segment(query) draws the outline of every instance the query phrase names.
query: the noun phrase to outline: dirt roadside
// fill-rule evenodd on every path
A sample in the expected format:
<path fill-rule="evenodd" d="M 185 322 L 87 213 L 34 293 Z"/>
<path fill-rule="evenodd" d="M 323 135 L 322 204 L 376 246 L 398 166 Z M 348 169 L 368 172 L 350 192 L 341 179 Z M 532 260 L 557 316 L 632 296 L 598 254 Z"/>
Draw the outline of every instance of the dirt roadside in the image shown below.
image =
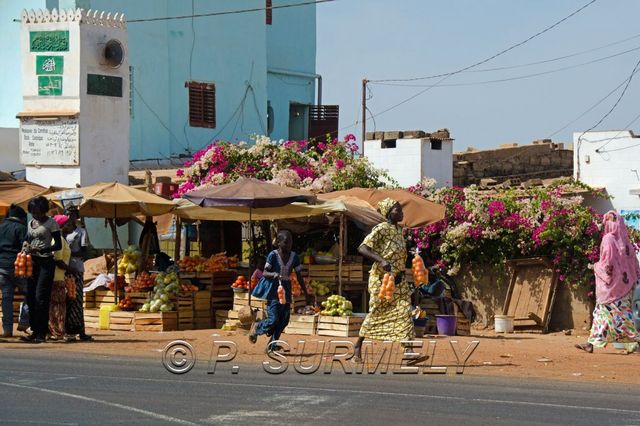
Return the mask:
<path fill-rule="evenodd" d="M 471 337 L 458 337 L 428 336 L 423 339 L 425 347 L 418 352 L 429 353 L 426 347 L 429 341 L 436 341 L 432 367 L 449 365 L 448 375 L 454 373 L 456 365 L 456 359 L 450 341 L 457 340 L 460 355 L 474 341 L 480 342 L 467 362 L 463 374 L 519 378 L 523 377 L 559 380 L 640 384 L 640 353 L 626 355 L 612 347 L 595 351 L 590 354 L 575 349 L 574 345 L 585 341 L 586 331 L 573 330 L 571 334 L 555 333 L 545 335 L 521 333 L 504 335 L 482 330 L 474 330 Z M 12 349 L 45 351 L 53 356 L 58 352 L 161 359 L 161 352 L 169 342 L 179 339 L 186 340 L 193 346 L 198 360 L 209 360 L 214 340 L 234 341 L 237 346 L 237 361 L 259 365 L 266 357 L 264 350 L 267 340 L 262 336 L 254 346 L 249 342 L 244 331 L 224 331 L 213 329 L 169 332 L 141 332 L 93 331 L 94 342 L 52 342 L 36 345 L 21 342 L 18 338 L 0 339 L 0 353 L 9 354 Z M 305 354 L 317 352 L 317 340 L 349 340 L 355 342 L 355 338 L 336 338 L 313 336 L 283 335 L 283 339 L 292 346 L 292 353 L 297 352 L 296 343 L 303 338 L 307 343 Z M 329 347 L 325 345 L 324 360 L 328 358 Z M 400 348 L 395 348 L 394 353 L 400 353 Z M 219 369 L 228 367 L 219 363 Z M 378 348 L 380 344 L 375 342 L 374 348 Z"/>

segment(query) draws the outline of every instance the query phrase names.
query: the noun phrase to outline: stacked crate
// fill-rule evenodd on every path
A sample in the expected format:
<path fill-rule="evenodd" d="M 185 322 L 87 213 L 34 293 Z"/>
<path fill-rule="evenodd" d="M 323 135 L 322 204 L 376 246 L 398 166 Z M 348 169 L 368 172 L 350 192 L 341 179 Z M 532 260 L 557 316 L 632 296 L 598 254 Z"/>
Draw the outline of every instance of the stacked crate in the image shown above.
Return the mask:
<path fill-rule="evenodd" d="M 228 310 L 232 308 L 233 304 L 233 290 L 231 289 L 231 285 L 235 280 L 237 275 L 236 271 L 229 270 L 225 271 L 210 273 L 198 273 L 198 278 L 202 284 L 207 284 L 211 290 L 211 305 L 214 310 Z"/>
<path fill-rule="evenodd" d="M 99 327 L 99 319 L 100 309 L 91 308 L 89 309 L 84 309 L 84 318 L 85 328 L 98 329 Z"/>
<path fill-rule="evenodd" d="M 135 312 L 127 311 L 113 311 L 109 313 L 109 330 L 128 331 L 134 331 L 134 320 Z M 86 325 L 86 317 L 85 319 L 85 327 Z"/>
<path fill-rule="evenodd" d="M 178 297 L 177 301 L 178 323 L 178 330 L 190 330 L 194 329 L 194 293 L 188 294 L 182 294 Z"/>
<path fill-rule="evenodd" d="M 289 323 L 283 332 L 286 334 L 311 335 L 315 335 L 318 321 L 318 315 L 291 315 Z"/>
<path fill-rule="evenodd" d="M 358 315 L 343 317 L 325 316 L 321 315 L 318 317 L 317 328 L 317 335 L 322 336 L 349 337 L 357 337 L 359 334 L 360 328 L 364 320 L 364 316 Z"/>
<path fill-rule="evenodd" d="M 426 313 L 427 317 L 427 322 L 425 330 L 425 334 L 437 334 L 436 319 L 436 315 L 440 315 L 440 311 L 438 306 L 435 301 L 431 298 L 421 298 L 420 303 L 420 308 Z"/>
<path fill-rule="evenodd" d="M 220 314 L 220 318 L 218 315 L 219 310 L 216 310 L 216 328 L 220 328 L 224 325 L 235 327 L 239 325 L 239 314 L 240 310 L 248 306 L 255 310 L 258 309 L 258 316 L 262 316 L 266 315 L 267 300 L 252 297 L 250 306 L 249 303 L 248 292 L 239 292 L 233 294 L 233 305 L 231 310 L 223 310 Z"/>
<path fill-rule="evenodd" d="M 135 331 L 173 331 L 178 330 L 178 311 L 171 311 L 169 312 L 158 312 L 154 313 L 138 312 L 134 312 L 134 327 Z"/>
<path fill-rule="evenodd" d="M 194 294 L 194 302 L 193 306 L 194 312 L 194 329 L 208 329 L 216 325 L 212 323 L 211 295 L 210 290 L 205 290 L 203 291 L 199 291 Z"/>

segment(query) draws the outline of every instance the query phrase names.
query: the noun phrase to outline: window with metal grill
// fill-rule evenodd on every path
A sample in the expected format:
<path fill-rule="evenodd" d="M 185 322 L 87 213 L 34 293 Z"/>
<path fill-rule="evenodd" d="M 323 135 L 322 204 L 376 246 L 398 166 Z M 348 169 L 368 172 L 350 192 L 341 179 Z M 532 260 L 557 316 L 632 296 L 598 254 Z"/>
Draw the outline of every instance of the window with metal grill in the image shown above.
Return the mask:
<path fill-rule="evenodd" d="M 192 127 L 216 128 L 215 86 L 214 83 L 192 82 L 186 82 L 184 86 L 188 88 L 189 124 Z"/>
<path fill-rule="evenodd" d="M 273 17 L 272 0 L 266 0 L 265 10 L 266 12 L 266 24 L 268 25 L 272 25 Z"/>

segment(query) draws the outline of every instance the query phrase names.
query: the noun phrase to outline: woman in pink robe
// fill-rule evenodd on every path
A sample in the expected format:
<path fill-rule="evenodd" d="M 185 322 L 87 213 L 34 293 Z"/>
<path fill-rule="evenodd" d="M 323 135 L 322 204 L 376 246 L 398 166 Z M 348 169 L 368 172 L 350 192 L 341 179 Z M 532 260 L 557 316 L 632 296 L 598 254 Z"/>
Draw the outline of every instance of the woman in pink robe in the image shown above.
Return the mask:
<path fill-rule="evenodd" d="M 577 344 L 577 348 L 592 354 L 594 347 L 604 347 L 609 343 L 617 342 L 624 343 L 627 354 L 637 350 L 640 336 L 634 325 L 633 318 L 631 297 L 634 287 L 640 278 L 640 268 L 633 245 L 629 238 L 626 226 L 621 216 L 616 211 L 609 211 L 604 217 L 604 234 L 600 247 L 600 259 L 594 266 L 596 282 L 596 306 L 593 313 L 593 321 L 590 336 L 586 344 Z"/>

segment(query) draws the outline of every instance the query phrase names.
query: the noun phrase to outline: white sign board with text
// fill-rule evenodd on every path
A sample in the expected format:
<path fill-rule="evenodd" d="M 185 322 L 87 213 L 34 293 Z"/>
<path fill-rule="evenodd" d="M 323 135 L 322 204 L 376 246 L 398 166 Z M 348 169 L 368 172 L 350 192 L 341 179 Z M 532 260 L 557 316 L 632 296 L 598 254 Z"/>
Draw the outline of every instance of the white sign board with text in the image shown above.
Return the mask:
<path fill-rule="evenodd" d="M 22 165 L 62 165 L 77 166 L 79 162 L 79 127 L 77 118 L 71 118 L 47 120 L 28 118 L 21 120 L 20 133 L 20 156 Z"/>

